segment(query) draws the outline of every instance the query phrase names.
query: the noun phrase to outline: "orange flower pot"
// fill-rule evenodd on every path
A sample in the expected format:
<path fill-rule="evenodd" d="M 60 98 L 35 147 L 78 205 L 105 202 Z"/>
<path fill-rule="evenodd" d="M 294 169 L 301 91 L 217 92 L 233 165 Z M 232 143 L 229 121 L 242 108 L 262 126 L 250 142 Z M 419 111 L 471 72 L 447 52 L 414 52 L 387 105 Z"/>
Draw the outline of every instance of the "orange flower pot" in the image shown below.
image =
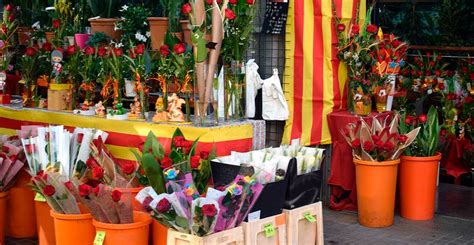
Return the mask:
<path fill-rule="evenodd" d="M 158 220 L 153 219 L 152 224 L 151 235 L 152 245 L 167 245 L 167 242 L 168 228 L 157 221 Z"/>
<path fill-rule="evenodd" d="M 403 218 L 414 220 L 428 220 L 432 219 L 434 215 L 437 184 L 438 168 L 439 162 L 442 154 L 438 153 L 434 156 L 428 157 L 418 157 L 402 156 L 401 158 L 399 178 L 400 214 Z"/>
<path fill-rule="evenodd" d="M 143 189 L 143 187 L 135 187 L 133 188 L 116 188 L 121 192 L 122 192 L 121 200 L 124 202 L 128 202 L 131 200 L 134 212 L 135 211 L 144 211 L 142 204 L 139 203 L 135 198 L 139 191 Z"/>
<path fill-rule="evenodd" d="M 92 224 L 92 216 L 90 213 L 86 214 L 59 214 L 51 210 L 51 215 L 54 219 L 55 237 L 57 245 L 74 245 L 93 244 L 95 236 L 95 230 Z"/>
<path fill-rule="evenodd" d="M 7 231 L 6 235 L 15 238 L 31 238 L 36 237 L 37 233 L 36 224 L 36 217 L 34 203 L 34 198 L 35 194 L 28 185 L 30 182 L 30 175 L 25 170 L 21 170 L 17 177 L 16 182 L 9 192 L 9 197 L 7 203 Z"/>
<path fill-rule="evenodd" d="M 375 228 L 387 227 L 393 225 L 396 186 L 397 178 L 397 171 L 400 160 L 387 161 L 381 162 L 373 162 L 353 159 L 356 169 L 356 182 L 358 209 L 359 223 L 364 226 Z"/>
<path fill-rule="evenodd" d="M 0 244 L 5 244 L 5 233 L 6 219 L 7 201 L 8 196 L 8 192 L 0 192 Z"/>
<path fill-rule="evenodd" d="M 134 211 L 134 223 L 126 224 L 114 224 L 104 223 L 94 220 L 93 219 L 93 224 L 97 231 L 105 231 L 105 236 L 104 245 L 109 245 L 124 244 L 125 241 L 127 244 L 142 245 L 148 245 L 149 231 L 149 226 L 151 222 L 151 218 L 149 214 L 142 212 Z"/>
<path fill-rule="evenodd" d="M 152 50 L 156 51 L 160 49 L 160 48 L 163 44 L 166 32 L 167 32 L 168 28 L 168 18 L 166 17 L 149 17 L 147 19 L 149 23 L 151 36 L 151 44 Z"/>
<path fill-rule="evenodd" d="M 123 32 L 115 29 L 116 22 L 120 19 L 116 18 L 99 18 L 95 19 L 90 17 L 89 22 L 91 26 L 91 32 L 94 33 L 98 32 L 102 32 L 116 41 L 120 40 L 121 37 Z"/>
<path fill-rule="evenodd" d="M 37 224 L 38 238 L 38 245 L 52 245 L 56 244 L 54 229 L 54 219 L 50 216 L 51 209 L 47 203 L 43 201 L 34 201 L 35 208 Z"/>

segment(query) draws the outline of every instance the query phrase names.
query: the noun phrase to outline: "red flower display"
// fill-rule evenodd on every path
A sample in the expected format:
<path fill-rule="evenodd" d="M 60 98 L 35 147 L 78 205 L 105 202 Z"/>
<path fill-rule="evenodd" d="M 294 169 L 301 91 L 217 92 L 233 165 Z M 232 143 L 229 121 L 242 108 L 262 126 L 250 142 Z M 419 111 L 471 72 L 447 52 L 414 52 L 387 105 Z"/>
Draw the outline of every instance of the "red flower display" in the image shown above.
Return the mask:
<path fill-rule="evenodd" d="M 88 46 L 84 49 L 84 53 L 87 55 L 91 55 L 95 53 L 95 52 L 94 48 L 93 48 L 89 46 Z"/>
<path fill-rule="evenodd" d="M 229 3 L 233 5 L 236 5 L 238 1 L 236 0 L 229 0 Z"/>
<path fill-rule="evenodd" d="M 47 185 L 43 188 L 42 192 L 44 195 L 50 197 L 54 195 L 55 193 L 55 187 L 51 185 Z"/>
<path fill-rule="evenodd" d="M 172 163 L 172 159 L 168 157 L 163 157 L 163 159 L 161 161 L 161 167 L 162 169 L 166 169 L 171 167 L 173 162 Z"/>
<path fill-rule="evenodd" d="M 160 48 L 159 53 L 160 51 L 161 56 L 165 57 L 169 56 L 170 52 L 169 47 L 168 45 L 162 45 Z"/>
<path fill-rule="evenodd" d="M 36 50 L 34 48 L 28 47 L 25 52 L 26 55 L 31 57 L 35 55 L 36 54 Z"/>
<path fill-rule="evenodd" d="M 360 139 L 354 139 L 351 143 L 352 147 L 355 148 L 359 147 L 361 144 Z"/>
<path fill-rule="evenodd" d="M 52 27 L 55 29 L 59 29 L 61 24 L 61 21 L 58 19 L 54 19 L 52 22 Z"/>
<path fill-rule="evenodd" d="M 200 207 L 202 208 L 202 212 L 204 216 L 210 217 L 214 217 L 217 213 L 217 211 L 216 207 L 212 204 L 207 204 Z"/>
<path fill-rule="evenodd" d="M 10 4 L 9 4 L 5 6 L 5 10 L 9 12 L 11 12 L 13 10 L 13 6 Z"/>
<path fill-rule="evenodd" d="M 78 135 L 77 133 L 77 143 L 80 144 L 82 143 L 83 138 L 84 134 L 83 133 L 79 133 Z"/>
<path fill-rule="evenodd" d="M 360 29 L 359 25 L 356 24 L 352 26 L 352 30 L 351 31 L 353 35 L 355 35 L 359 34 Z"/>
<path fill-rule="evenodd" d="M 73 187 L 73 183 L 70 181 L 68 181 L 64 183 L 65 187 L 70 191 L 72 191 L 74 186 Z"/>
<path fill-rule="evenodd" d="M 98 56 L 100 57 L 104 57 L 106 55 L 107 51 L 104 47 L 100 47 L 98 50 Z"/>
<path fill-rule="evenodd" d="M 79 194 L 81 197 L 85 197 L 89 195 L 91 193 L 92 189 L 92 187 L 86 184 L 83 184 L 79 185 Z"/>
<path fill-rule="evenodd" d="M 115 55 L 115 56 L 119 57 L 122 56 L 123 52 L 121 48 L 114 48 L 113 51 Z"/>
<path fill-rule="evenodd" d="M 135 167 L 133 163 L 126 163 L 122 165 L 121 168 L 124 173 L 128 175 L 132 174 L 135 170 Z"/>
<path fill-rule="evenodd" d="M 173 143 L 175 147 L 182 147 L 184 142 L 185 142 L 185 138 L 182 136 L 176 136 L 175 138 L 174 136 Z"/>
<path fill-rule="evenodd" d="M 168 212 L 171 208 L 171 204 L 166 198 L 162 198 L 164 199 L 161 199 L 158 203 L 156 207 L 157 212 L 162 213 Z"/>
<path fill-rule="evenodd" d="M 200 152 L 200 156 L 203 160 L 207 160 L 209 157 L 209 152 L 207 151 L 202 151 Z"/>
<path fill-rule="evenodd" d="M 112 198 L 114 202 L 119 202 L 121 200 L 122 192 L 121 192 L 118 190 L 113 190 L 111 194 Z"/>
<path fill-rule="evenodd" d="M 421 123 L 425 123 L 427 120 L 427 115 L 425 114 L 420 114 L 422 115 L 418 116 L 418 121 Z"/>
<path fill-rule="evenodd" d="M 92 177 L 95 179 L 102 179 L 104 176 L 104 169 L 98 166 L 96 166 L 92 168 Z"/>
<path fill-rule="evenodd" d="M 373 151 L 374 149 L 374 144 L 370 141 L 366 141 L 365 143 L 364 141 L 363 149 L 367 152 Z"/>
<path fill-rule="evenodd" d="M 74 54 L 76 50 L 76 46 L 75 45 L 71 45 L 70 47 L 69 45 L 66 51 L 67 55 L 70 56 Z"/>
<path fill-rule="evenodd" d="M 247 2 L 246 0 L 247 4 L 252 5 L 254 4 L 254 0 L 247 0 Z"/>
<path fill-rule="evenodd" d="M 366 32 L 372 33 L 376 33 L 378 28 L 377 27 L 376 25 L 371 24 L 369 25 L 368 25 L 366 29 L 368 31 Z"/>
<path fill-rule="evenodd" d="M 235 13 L 230 9 L 226 8 L 228 9 L 225 9 L 225 17 L 230 20 L 234 20 L 236 17 Z"/>
<path fill-rule="evenodd" d="M 43 50 L 48 52 L 52 51 L 52 44 L 48 42 L 45 42 L 42 46 L 42 48 Z"/>
<path fill-rule="evenodd" d="M 173 48 L 174 53 L 177 54 L 181 54 L 185 52 L 186 51 L 186 47 L 184 43 L 177 43 L 179 44 L 175 44 Z"/>
<path fill-rule="evenodd" d="M 343 32 L 345 29 L 345 25 L 341 23 L 342 24 L 338 24 L 337 27 L 337 31 L 339 32 Z"/>
<path fill-rule="evenodd" d="M 138 44 L 135 48 L 135 53 L 138 54 L 144 54 L 145 50 L 145 45 L 143 44 Z"/>
<path fill-rule="evenodd" d="M 198 169 L 200 165 L 201 157 L 199 156 L 191 156 L 190 159 L 190 164 L 192 169 Z"/>
<path fill-rule="evenodd" d="M 181 13 L 185 15 L 187 15 L 192 12 L 192 6 L 188 3 L 184 4 L 181 8 Z"/>

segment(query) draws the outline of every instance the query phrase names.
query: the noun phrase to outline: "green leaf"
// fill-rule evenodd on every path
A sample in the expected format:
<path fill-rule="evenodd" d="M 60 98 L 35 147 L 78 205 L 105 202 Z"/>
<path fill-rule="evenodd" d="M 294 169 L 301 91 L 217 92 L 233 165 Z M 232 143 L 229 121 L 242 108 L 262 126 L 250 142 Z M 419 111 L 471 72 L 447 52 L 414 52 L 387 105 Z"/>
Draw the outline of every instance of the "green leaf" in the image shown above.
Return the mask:
<path fill-rule="evenodd" d="M 140 153 L 134 148 L 132 148 L 131 151 L 134 155 L 136 159 L 140 164 L 142 160 L 142 157 Z"/>
<path fill-rule="evenodd" d="M 187 219 L 181 216 L 176 216 L 176 224 L 180 227 L 185 228 L 189 228 L 189 223 Z"/>
<path fill-rule="evenodd" d="M 148 153 L 144 153 L 142 159 L 142 165 L 146 175 L 147 176 L 150 183 L 150 185 L 158 194 L 166 192 L 165 191 L 165 183 L 162 170 L 160 166 L 152 154 Z"/>
<path fill-rule="evenodd" d="M 143 153 L 150 153 L 150 148 L 152 147 L 153 141 L 154 140 L 156 140 L 156 137 L 152 131 L 150 131 L 147 136 L 146 140 L 143 147 Z"/>
<path fill-rule="evenodd" d="M 152 142 L 152 148 L 153 154 L 156 158 L 161 159 L 163 159 L 165 153 L 165 149 L 164 148 L 159 141 L 155 138 Z"/>

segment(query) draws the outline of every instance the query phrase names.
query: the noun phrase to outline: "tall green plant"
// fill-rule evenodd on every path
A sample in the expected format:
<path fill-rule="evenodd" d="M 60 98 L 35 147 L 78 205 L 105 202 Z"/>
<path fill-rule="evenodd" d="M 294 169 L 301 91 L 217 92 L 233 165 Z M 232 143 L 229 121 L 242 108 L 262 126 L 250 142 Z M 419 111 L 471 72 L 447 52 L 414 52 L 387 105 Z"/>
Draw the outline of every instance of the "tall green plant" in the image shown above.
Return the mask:
<path fill-rule="evenodd" d="M 400 124 L 399 125 L 399 129 L 400 133 L 404 134 L 410 131 L 417 126 L 421 126 L 421 129 L 414 142 L 409 148 L 405 150 L 405 155 L 409 156 L 424 157 L 434 156 L 437 152 L 438 145 L 439 135 L 441 128 L 438 118 L 438 111 L 432 106 L 429 110 L 427 115 L 421 115 L 416 118 L 405 113 L 402 115 Z"/>
<path fill-rule="evenodd" d="M 183 0 L 160 0 L 160 3 L 164 13 L 168 18 L 169 31 L 172 32 L 178 32 L 182 31 L 180 23 L 181 16 L 180 12 L 181 6 L 186 2 Z"/>
<path fill-rule="evenodd" d="M 113 18 L 117 17 L 119 12 L 119 8 L 121 7 L 121 1 L 119 0 L 88 0 L 88 3 L 91 10 L 94 16 L 99 16 L 102 18 Z"/>

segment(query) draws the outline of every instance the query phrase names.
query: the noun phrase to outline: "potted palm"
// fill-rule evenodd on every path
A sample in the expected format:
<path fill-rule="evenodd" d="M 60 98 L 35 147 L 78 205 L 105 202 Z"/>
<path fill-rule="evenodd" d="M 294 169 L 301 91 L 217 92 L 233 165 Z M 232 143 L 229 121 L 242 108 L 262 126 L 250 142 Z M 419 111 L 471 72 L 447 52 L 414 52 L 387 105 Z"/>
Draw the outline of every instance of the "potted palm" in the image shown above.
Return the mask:
<path fill-rule="evenodd" d="M 405 114 L 403 115 L 399 128 L 400 132 L 404 133 L 409 131 L 418 126 L 421 128 L 420 132 L 413 143 L 405 152 L 401 158 L 400 171 L 400 215 L 405 218 L 415 220 L 427 220 L 432 219 L 434 214 L 435 198 L 437 185 L 438 167 L 441 157 L 441 153 L 437 152 L 438 140 L 441 127 L 438 120 L 438 112 L 433 106 L 428 110 L 428 115 L 422 114 L 418 118 Z"/>
<path fill-rule="evenodd" d="M 121 33 L 115 30 L 116 23 L 119 19 L 117 18 L 120 6 L 120 0 L 88 0 L 89 5 L 92 12 L 95 17 L 89 19 L 91 27 L 91 32 L 94 33 L 99 32 L 103 32 L 107 35 L 115 40 L 120 40 Z"/>
<path fill-rule="evenodd" d="M 415 139 L 420 129 L 416 128 L 404 134 L 398 132 L 399 114 L 396 114 L 390 121 L 390 114 L 384 119 L 382 124 L 375 117 L 370 125 L 362 119 L 358 122 L 349 124 L 343 129 L 343 135 L 348 143 L 352 148 L 353 156 L 356 172 L 356 179 L 357 199 L 359 218 L 359 223 L 364 226 L 375 228 L 391 226 L 393 222 L 398 165 L 400 162 L 400 156 L 403 152 Z"/>

